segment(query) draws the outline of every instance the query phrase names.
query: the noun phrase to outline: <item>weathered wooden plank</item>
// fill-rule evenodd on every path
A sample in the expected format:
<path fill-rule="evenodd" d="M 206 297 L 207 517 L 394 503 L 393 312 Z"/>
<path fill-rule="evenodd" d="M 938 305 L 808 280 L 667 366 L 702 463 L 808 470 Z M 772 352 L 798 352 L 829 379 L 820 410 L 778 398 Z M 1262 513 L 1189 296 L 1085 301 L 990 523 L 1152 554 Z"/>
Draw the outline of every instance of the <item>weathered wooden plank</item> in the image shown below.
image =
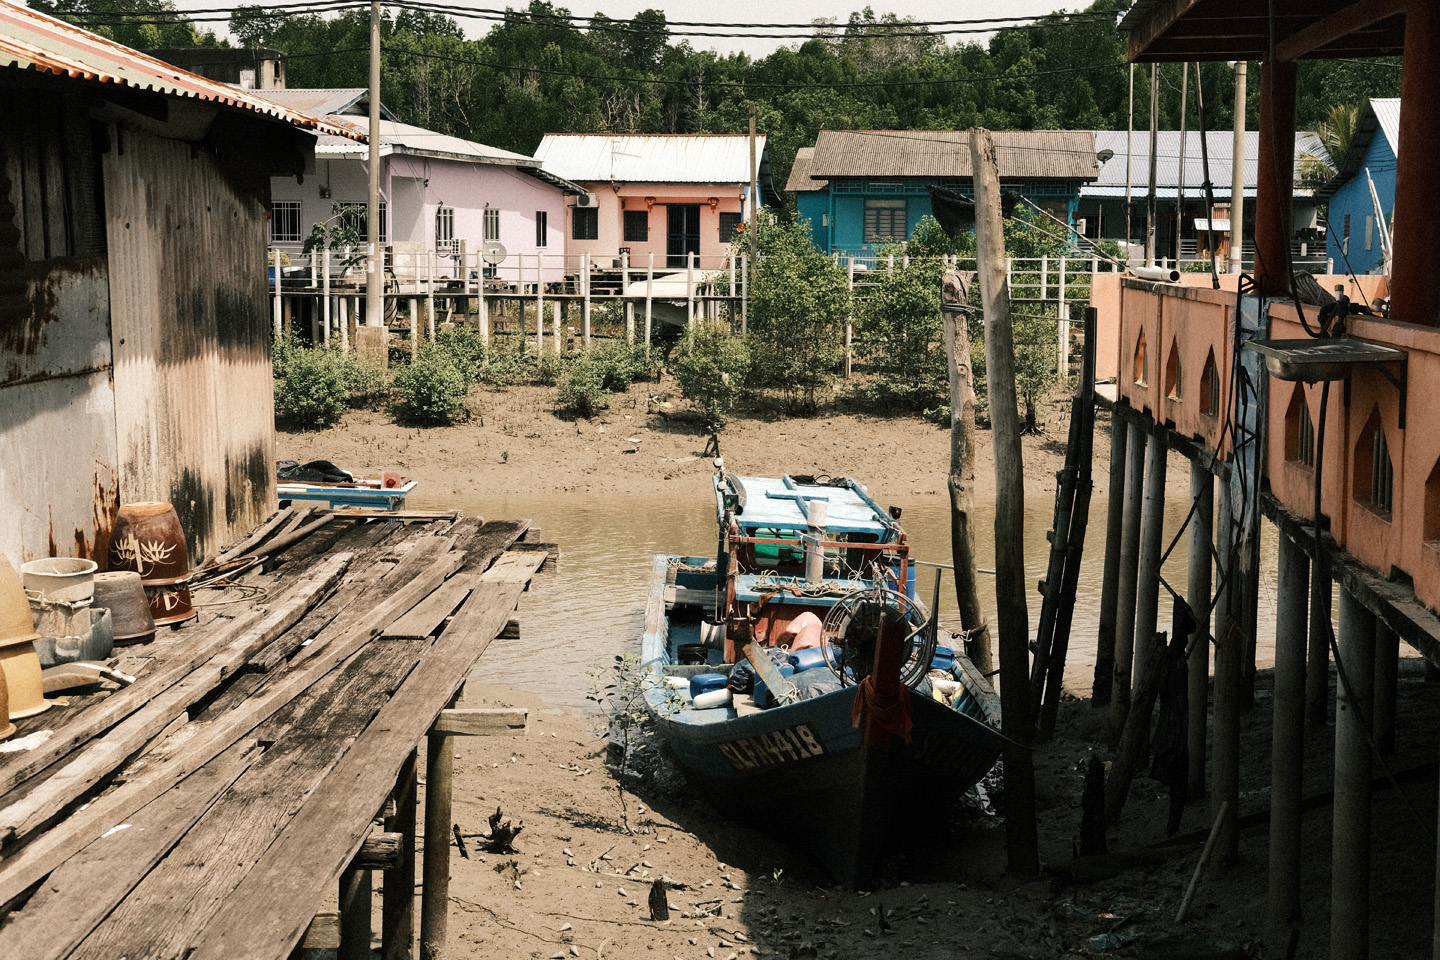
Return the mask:
<path fill-rule="evenodd" d="M 0 862 L 0 905 L 7 903 L 83 847 L 96 835 L 154 799 L 189 773 L 218 755 L 350 656 L 441 583 L 464 561 L 460 554 L 454 552 L 434 562 L 426 572 L 377 604 L 366 622 L 356 625 L 347 636 L 336 638 L 323 653 L 286 675 L 211 724 L 207 735 L 127 781 L 123 786 L 94 800 L 36 838 L 14 856 Z"/>
<path fill-rule="evenodd" d="M 146 684 L 147 677 L 105 701 L 105 707 L 88 714 L 80 732 L 72 729 L 76 724 L 63 724 L 52 739 L 5 773 L 10 785 L 20 770 L 38 770 L 71 751 L 76 744 L 90 738 L 85 751 L 48 776 L 44 784 L 0 812 L 0 838 L 7 839 L 22 835 L 80 796 L 223 679 L 235 673 L 250 655 L 293 625 L 338 582 L 351 557 L 342 553 L 319 565 L 256 622 L 236 620 L 242 627 L 219 635 L 226 643 L 218 648 L 214 642 L 204 645 L 201 655 L 159 670 L 165 680 L 173 676 L 175 682 Z M 119 723 L 102 737 L 91 739 L 105 720 Z"/>
<path fill-rule="evenodd" d="M 328 910 L 317 913 L 312 919 L 299 945 L 304 949 L 329 950 L 338 949 L 340 942 L 340 914 L 338 910 Z"/>
<path fill-rule="evenodd" d="M 73 960 L 109 960 L 116 957 L 175 956 L 227 898 L 280 831 L 297 812 L 418 661 L 427 645 L 422 641 L 398 641 L 368 644 L 340 670 L 332 671 L 256 729 L 258 739 L 274 744 L 182 838 L 158 869 L 148 874 L 72 954 Z M 368 821 L 350 825 L 363 837 L 368 833 Z M 298 874 L 306 873 L 306 857 L 291 865 Z"/>
<path fill-rule="evenodd" d="M 468 583 L 453 580 L 441 586 L 423 601 L 389 627 L 382 636 L 389 638 L 408 637 L 422 638 L 431 635 L 460 604 L 469 593 L 470 587 Z"/>
<path fill-rule="evenodd" d="M 212 559 L 206 566 L 215 566 L 246 555 L 246 551 L 257 545 L 283 524 L 287 522 L 296 510 L 292 506 L 278 509 L 248 535 L 232 546 L 224 550 Z"/>
<path fill-rule="evenodd" d="M 57 960 L 68 955 L 145 876 L 260 755 L 254 740 L 238 742 L 222 755 L 110 830 L 105 831 L 48 877 L 24 907 L 0 929 L 0 956 L 25 957 L 29 960 Z"/>
<path fill-rule="evenodd" d="M 527 583 L 546 560 L 546 554 L 534 551 L 528 552 L 508 550 L 481 576 L 483 581 L 493 583 Z"/>
<path fill-rule="evenodd" d="M 519 620 L 512 618 L 506 624 L 497 636 L 497 639 L 519 639 L 521 636 L 521 625 Z"/>
<path fill-rule="evenodd" d="M 539 572 L 546 573 L 553 573 L 557 571 L 562 555 L 561 546 L 557 543 L 532 542 L 527 540 L 513 544 L 509 549 L 513 551 L 536 551 L 543 552 L 546 556 L 546 564 L 541 567 Z"/>
<path fill-rule="evenodd" d="M 519 736 L 527 733 L 528 721 L 528 708 L 450 708 L 442 711 L 431 731 L 437 734 L 472 736 L 510 735 Z"/>
<path fill-rule="evenodd" d="M 357 851 L 364 834 L 355 825 L 364 823 L 385 799 L 396 772 L 459 688 L 468 672 L 515 608 L 522 592 L 521 584 L 495 583 L 474 591 L 399 690 L 272 845 L 193 944 L 188 960 L 216 960 L 233 957 L 236 944 L 245 944 L 247 953 L 260 957 L 284 957 L 299 940 L 316 909 L 317 894 L 332 885 Z M 301 877 L 294 866 L 302 860 L 316 867 Z"/>
<path fill-rule="evenodd" d="M 401 862 L 403 835 L 398 832 L 372 832 L 362 843 L 351 865 L 357 869 L 380 870 L 393 868 Z"/>
<path fill-rule="evenodd" d="M 462 542 L 458 545 L 467 554 L 467 561 L 461 572 L 481 572 L 488 568 L 492 562 L 508 549 L 524 535 L 529 526 L 529 520 L 519 521 L 493 521 L 485 523 L 469 542 Z"/>

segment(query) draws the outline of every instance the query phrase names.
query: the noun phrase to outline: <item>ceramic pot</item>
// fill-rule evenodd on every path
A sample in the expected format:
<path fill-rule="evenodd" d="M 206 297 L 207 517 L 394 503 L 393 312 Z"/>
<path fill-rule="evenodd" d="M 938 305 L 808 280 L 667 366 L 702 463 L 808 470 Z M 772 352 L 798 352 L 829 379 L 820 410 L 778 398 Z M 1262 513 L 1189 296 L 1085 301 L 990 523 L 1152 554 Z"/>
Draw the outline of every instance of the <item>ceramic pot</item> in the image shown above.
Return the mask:
<path fill-rule="evenodd" d="M 33 642 L 42 668 L 78 661 L 100 661 L 109 657 L 114 647 L 111 612 L 106 608 L 84 607 L 78 613 L 78 619 L 72 618 L 69 625 L 70 633 L 54 634 L 46 632 L 44 619 L 38 625 L 42 636 Z"/>
<path fill-rule="evenodd" d="M 154 635 L 155 623 L 140 575 L 133 571 L 112 571 L 96 574 L 94 580 L 95 588 L 93 607 L 110 609 L 114 643 L 120 645 L 148 642 Z"/>
<path fill-rule="evenodd" d="M 3 672 L 9 700 L 8 718 L 12 720 L 35 715 L 49 708 L 54 703 L 44 699 L 41 666 L 33 642 L 27 641 L 0 646 L 0 668 Z"/>
<path fill-rule="evenodd" d="M 5 679 L 5 670 L 0 665 L 0 740 L 6 739 L 16 731 L 16 726 L 8 720 L 9 705 L 8 690 Z"/>
<path fill-rule="evenodd" d="M 22 585 L 32 595 L 39 595 L 42 599 L 55 602 L 73 603 L 89 599 L 93 593 L 93 577 L 99 566 L 93 561 L 79 558 L 53 557 L 25 562 L 21 567 Z"/>
<path fill-rule="evenodd" d="M 131 570 L 138 573 L 148 586 L 158 586 L 185 581 L 189 575 L 188 556 L 184 533 L 172 504 L 159 502 L 140 502 L 121 506 L 111 533 L 109 552 L 109 569 L 114 570 Z"/>
<path fill-rule="evenodd" d="M 187 577 L 183 581 L 158 584 L 145 582 L 144 587 L 151 615 L 156 626 L 177 625 L 198 616 L 191 605 L 191 596 Z"/>
<path fill-rule="evenodd" d="M 29 642 L 40 635 L 35 630 L 29 603 L 19 576 L 5 556 L 0 553 L 0 645 Z"/>

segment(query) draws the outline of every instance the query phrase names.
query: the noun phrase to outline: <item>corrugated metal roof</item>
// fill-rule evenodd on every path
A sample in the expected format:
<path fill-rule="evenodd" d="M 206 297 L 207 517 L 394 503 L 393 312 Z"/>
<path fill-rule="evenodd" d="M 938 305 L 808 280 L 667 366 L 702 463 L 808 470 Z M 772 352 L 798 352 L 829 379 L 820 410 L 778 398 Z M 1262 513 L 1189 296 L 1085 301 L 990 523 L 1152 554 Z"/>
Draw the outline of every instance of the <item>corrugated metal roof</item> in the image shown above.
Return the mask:
<path fill-rule="evenodd" d="M 1401 104 L 1400 98 L 1389 98 L 1385 99 L 1370 99 L 1369 104 L 1376 116 L 1381 130 L 1384 134 L 1392 151 L 1398 158 L 1399 146 L 1399 127 Z"/>
<path fill-rule="evenodd" d="M 577 182 L 618 181 L 627 182 L 744 184 L 750 180 L 749 141 L 747 135 L 644 135 L 546 134 L 535 153 L 547 171 Z M 758 136 L 757 150 L 762 156 L 766 148 L 766 137 Z"/>
<path fill-rule="evenodd" d="M 801 147 L 797 152 L 785 186 L 787 192 L 803 192 L 825 190 L 828 186 L 828 181 L 821 179 L 813 179 L 810 174 L 812 169 L 815 151 L 815 147 Z"/>
<path fill-rule="evenodd" d="M 168 95 L 213 102 L 275 118 L 303 128 L 349 137 L 354 133 L 217 81 L 212 81 L 8 0 L 0 0 L 0 67 L 12 67 L 125 86 Z"/>
<path fill-rule="evenodd" d="M 817 138 L 810 176 L 825 178 L 882 178 L 967 179 L 971 177 L 969 131 L 878 130 L 852 131 L 821 130 Z M 1099 170 L 1093 133 L 1089 131 L 997 131 L 992 133 L 1002 179 L 1040 179 L 1095 180 Z"/>
<path fill-rule="evenodd" d="M 1337 175 L 1315 192 L 1317 198 L 1328 200 L 1346 183 L 1362 172 L 1367 156 L 1377 134 L 1382 134 L 1392 154 L 1398 158 L 1399 139 L 1398 132 L 1401 104 L 1400 98 L 1385 99 L 1371 99 L 1360 111 L 1347 153 L 1334 165 Z"/>
<path fill-rule="evenodd" d="M 1160 131 L 1157 135 L 1157 196 L 1174 197 L 1182 181 L 1188 195 L 1198 195 L 1205 178 L 1200 135 L 1197 131 L 1186 131 L 1183 179 L 1180 161 L 1181 136 L 1179 131 Z M 1098 179 L 1081 187 L 1081 197 L 1124 197 L 1126 184 L 1126 131 L 1094 131 L 1097 151 L 1111 150 L 1114 154 L 1102 165 Z M 1229 131 L 1210 131 L 1204 136 L 1209 162 L 1209 178 L 1216 196 L 1229 197 L 1232 183 L 1233 133 Z M 1130 184 L 1132 196 L 1143 196 L 1148 192 L 1149 132 L 1137 130 L 1131 138 Z M 1246 131 L 1243 193 L 1253 197 L 1257 181 L 1258 131 Z M 1323 148 L 1312 133 L 1297 133 L 1295 152 L 1297 170 L 1301 153 L 1308 151 L 1325 157 Z M 1308 192 L 1296 189 L 1297 196 Z"/>
<path fill-rule="evenodd" d="M 380 128 L 381 156 L 400 154 L 466 162 L 515 167 L 526 173 L 571 193 L 585 193 L 581 186 L 544 170 L 536 158 L 395 121 L 382 120 Z M 352 132 L 362 141 L 324 135 L 317 139 L 315 151 L 317 157 L 365 158 L 368 152 L 369 116 L 333 115 L 326 118 L 331 122 Z"/>
<path fill-rule="evenodd" d="M 261 92 L 264 98 L 280 105 L 310 116 L 323 117 L 342 114 L 363 116 L 368 115 L 368 88 L 300 88 L 268 89 Z M 398 120 L 381 102 L 380 109 L 382 120 Z"/>

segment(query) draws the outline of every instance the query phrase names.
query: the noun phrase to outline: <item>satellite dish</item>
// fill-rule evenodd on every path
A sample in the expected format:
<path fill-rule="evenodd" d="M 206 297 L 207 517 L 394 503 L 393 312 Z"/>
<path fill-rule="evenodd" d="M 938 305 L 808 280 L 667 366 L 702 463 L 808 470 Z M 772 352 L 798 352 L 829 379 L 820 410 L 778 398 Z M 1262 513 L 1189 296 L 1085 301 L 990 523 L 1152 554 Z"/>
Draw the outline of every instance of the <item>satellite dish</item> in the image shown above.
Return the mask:
<path fill-rule="evenodd" d="M 485 243 L 482 249 L 481 257 L 486 264 L 494 266 L 503 262 L 508 254 L 503 244 L 497 241 L 491 241 Z"/>

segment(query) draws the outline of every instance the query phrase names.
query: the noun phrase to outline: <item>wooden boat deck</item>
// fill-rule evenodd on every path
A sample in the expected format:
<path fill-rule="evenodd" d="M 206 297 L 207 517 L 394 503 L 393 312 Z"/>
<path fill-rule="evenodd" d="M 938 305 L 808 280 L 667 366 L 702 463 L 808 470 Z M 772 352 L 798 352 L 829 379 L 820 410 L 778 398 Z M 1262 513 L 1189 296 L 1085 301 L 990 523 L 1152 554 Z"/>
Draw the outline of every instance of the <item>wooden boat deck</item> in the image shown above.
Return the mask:
<path fill-rule="evenodd" d="M 524 712 L 455 709 L 465 678 L 492 639 L 505 630 L 529 580 L 555 551 L 522 539 L 529 521 L 483 523 L 478 517 L 409 523 L 346 518 L 302 528 L 314 532 L 277 549 L 232 588 L 195 590 L 199 622 L 140 645 L 116 648 L 116 667 L 139 678 L 132 686 L 81 695 L 23 721 L 0 755 L 0 956 L 44 960 L 67 957 L 287 958 L 297 946 L 337 947 L 341 928 L 357 932 L 369 956 L 370 869 L 384 870 L 383 955 L 410 957 L 417 925 L 426 944 L 443 948 L 448 897 L 450 734 L 524 732 Z M 419 924 L 415 917 L 417 745 L 429 736 L 425 821 L 443 825 L 427 840 Z M 253 555 L 288 539 L 291 527 L 314 513 L 303 508 L 279 513 L 231 553 Z"/>

